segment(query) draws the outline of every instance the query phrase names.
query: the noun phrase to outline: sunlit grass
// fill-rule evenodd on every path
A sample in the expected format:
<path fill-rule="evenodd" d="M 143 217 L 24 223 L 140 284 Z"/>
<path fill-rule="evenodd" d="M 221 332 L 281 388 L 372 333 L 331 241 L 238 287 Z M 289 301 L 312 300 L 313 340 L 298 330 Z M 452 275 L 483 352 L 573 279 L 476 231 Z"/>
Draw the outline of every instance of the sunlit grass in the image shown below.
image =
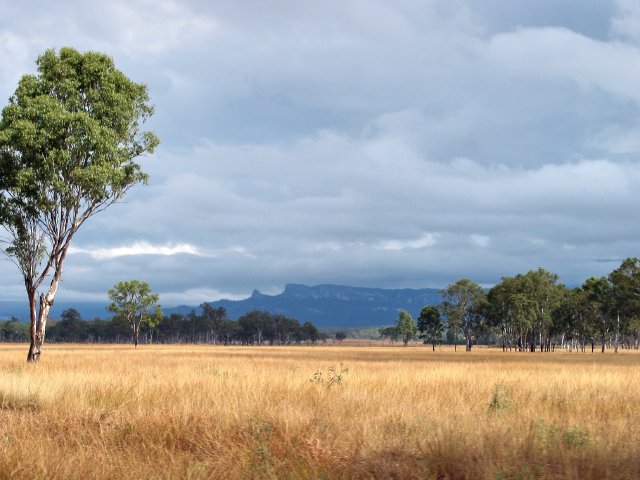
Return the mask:
<path fill-rule="evenodd" d="M 27 365 L 25 345 L 0 345 L 0 478 L 489 478 L 493 479 L 558 478 L 640 478 L 640 353 L 625 351 L 618 354 L 536 353 L 507 353 L 483 348 L 471 353 L 443 349 L 434 353 L 429 347 L 377 347 L 357 346 L 271 347 L 150 346 L 47 345 L 40 365 Z"/>

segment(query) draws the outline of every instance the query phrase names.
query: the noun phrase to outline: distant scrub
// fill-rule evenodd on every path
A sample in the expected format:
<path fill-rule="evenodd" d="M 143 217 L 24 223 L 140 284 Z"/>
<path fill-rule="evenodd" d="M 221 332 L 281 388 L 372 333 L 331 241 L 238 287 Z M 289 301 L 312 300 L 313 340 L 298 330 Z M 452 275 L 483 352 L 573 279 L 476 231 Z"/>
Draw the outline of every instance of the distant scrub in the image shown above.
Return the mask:
<path fill-rule="evenodd" d="M 201 314 L 197 314 L 193 311 L 187 315 L 175 313 L 162 319 L 156 327 L 150 329 L 148 325 L 141 325 L 140 337 L 141 343 L 187 343 L 230 344 L 280 345 L 325 342 L 328 336 L 320 331 L 310 322 L 301 323 L 297 320 L 280 315 L 259 311 L 252 311 L 234 321 L 229 319 L 224 308 L 213 309 L 204 307 Z M 47 342 L 112 343 L 130 343 L 132 335 L 130 324 L 124 319 L 116 315 L 110 320 L 97 319 L 88 321 L 83 320 L 76 309 L 68 309 L 63 312 L 59 321 L 51 320 L 47 332 Z M 0 323 L 0 341 L 11 342 L 23 342 L 29 340 L 28 324 L 20 322 L 15 318 Z"/>

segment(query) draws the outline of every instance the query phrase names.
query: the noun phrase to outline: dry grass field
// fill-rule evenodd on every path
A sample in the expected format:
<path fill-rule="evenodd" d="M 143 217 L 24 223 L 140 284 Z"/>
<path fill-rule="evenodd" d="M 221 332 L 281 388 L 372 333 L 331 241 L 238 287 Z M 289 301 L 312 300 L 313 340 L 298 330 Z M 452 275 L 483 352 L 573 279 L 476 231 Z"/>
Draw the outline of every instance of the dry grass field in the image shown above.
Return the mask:
<path fill-rule="evenodd" d="M 435 353 L 423 346 L 214 347 L 210 346 L 144 346 L 46 345 L 41 365 L 26 365 L 26 345 L 0 345 L 0 478 L 179 478 L 279 478 L 435 478 L 439 479 L 640 478 L 640 353 L 632 352 L 597 354 L 559 353 L 512 353 L 483 349 L 468 353 L 443 349 Z"/>

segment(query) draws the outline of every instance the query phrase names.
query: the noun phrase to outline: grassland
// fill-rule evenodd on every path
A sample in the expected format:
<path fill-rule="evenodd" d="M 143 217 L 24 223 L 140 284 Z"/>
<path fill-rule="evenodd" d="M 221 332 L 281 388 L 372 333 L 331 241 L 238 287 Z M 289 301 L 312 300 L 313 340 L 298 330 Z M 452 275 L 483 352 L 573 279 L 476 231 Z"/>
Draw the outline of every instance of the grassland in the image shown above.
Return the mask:
<path fill-rule="evenodd" d="M 47 345 L 40 365 L 27 365 L 25 345 L 0 345 L 0 478 L 436 478 L 441 479 L 616 478 L 640 478 L 640 354 L 508 353 L 486 349 L 469 353 L 444 350 L 434 353 L 427 347 L 336 346 L 288 347 L 141 346 Z"/>

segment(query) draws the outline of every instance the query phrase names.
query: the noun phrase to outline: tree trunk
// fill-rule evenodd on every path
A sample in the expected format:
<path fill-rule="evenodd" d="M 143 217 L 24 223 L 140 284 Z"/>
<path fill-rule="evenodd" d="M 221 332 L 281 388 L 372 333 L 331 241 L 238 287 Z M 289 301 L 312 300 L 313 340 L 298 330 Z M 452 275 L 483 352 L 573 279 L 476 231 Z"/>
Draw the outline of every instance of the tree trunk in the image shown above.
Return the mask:
<path fill-rule="evenodd" d="M 465 338 L 465 351 L 468 351 L 467 352 L 471 351 L 471 336 L 470 325 L 466 323 L 465 324 L 463 329 L 463 333 Z"/>
<path fill-rule="evenodd" d="M 133 336 L 134 348 L 138 349 L 137 348 L 139 335 L 139 329 L 134 329 Z"/>
<path fill-rule="evenodd" d="M 31 335 L 31 341 L 27 359 L 28 362 L 38 363 L 40 359 L 41 350 L 45 337 L 46 325 L 50 309 L 53 302 L 53 296 L 56 293 L 45 296 L 44 294 L 40 294 L 40 301 L 38 314 L 35 322 L 32 320 L 30 331 Z M 32 308 L 35 310 L 35 295 L 33 299 L 29 299 L 31 304 L 32 300 L 34 304 Z"/>
<path fill-rule="evenodd" d="M 35 309 L 35 292 L 29 297 L 30 306 L 31 326 L 30 330 L 31 336 L 31 341 L 27 361 L 37 363 L 40 359 L 41 349 L 44 342 L 48 315 L 58 288 L 60 276 L 57 269 L 48 292 L 40 295 L 39 310 L 37 315 L 37 319 L 34 323 Z"/>
<path fill-rule="evenodd" d="M 616 333 L 615 342 L 614 353 L 618 353 L 619 344 L 620 322 L 620 316 L 618 311 L 617 316 L 617 320 Z"/>
<path fill-rule="evenodd" d="M 42 342 L 38 343 L 37 336 L 38 329 L 37 324 L 36 297 L 36 291 L 32 289 L 27 288 L 27 292 L 29 304 L 30 320 L 30 347 L 28 353 L 27 362 L 32 362 L 37 363 L 39 360 Z"/>

